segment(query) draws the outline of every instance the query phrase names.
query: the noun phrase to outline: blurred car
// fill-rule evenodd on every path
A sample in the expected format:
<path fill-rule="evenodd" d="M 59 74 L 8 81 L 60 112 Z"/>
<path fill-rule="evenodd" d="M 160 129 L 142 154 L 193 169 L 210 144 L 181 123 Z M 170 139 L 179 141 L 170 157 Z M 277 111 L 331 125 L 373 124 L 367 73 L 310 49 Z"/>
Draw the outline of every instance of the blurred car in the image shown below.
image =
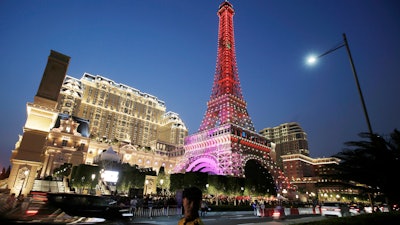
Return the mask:
<path fill-rule="evenodd" d="M 350 205 L 349 206 L 349 211 L 352 216 L 353 216 L 366 213 L 366 211 L 363 205 L 359 204 L 352 204 Z"/>
<path fill-rule="evenodd" d="M 389 207 L 386 205 L 382 205 L 378 206 L 378 205 L 373 206 L 369 205 L 364 207 L 365 213 L 382 212 L 389 212 Z M 399 211 L 394 208 L 392 209 L 397 211 Z"/>
<path fill-rule="evenodd" d="M 29 223 L 36 223 L 45 224 L 49 223 L 53 224 L 60 223 L 72 223 L 83 219 L 81 217 L 71 216 L 64 213 L 61 209 L 50 204 L 49 203 L 47 198 L 46 193 L 42 193 L 36 192 L 38 193 L 33 193 L 26 207 L 21 211 L 21 215 L 18 218 L 18 223 L 24 222 Z"/>
<path fill-rule="evenodd" d="M 283 206 L 277 206 L 274 210 L 273 214 L 272 215 L 273 219 L 276 220 L 282 220 L 286 218 L 286 216 L 285 211 Z"/>
<path fill-rule="evenodd" d="M 85 217 L 79 216 L 69 215 L 62 210 L 60 208 L 49 203 L 47 196 L 47 193 L 39 192 L 32 192 L 25 200 L 26 205 L 19 207 L 17 207 L 6 215 L 0 215 L 0 224 L 8 224 L 12 225 L 17 224 L 30 224 L 32 225 L 37 224 L 46 225 L 85 224 L 103 223 L 106 219 L 100 218 Z"/>
<path fill-rule="evenodd" d="M 71 193 L 48 193 L 47 197 L 49 205 L 59 208 L 68 215 L 73 216 L 88 217 L 103 218 L 107 220 L 112 220 L 133 219 L 133 214 L 129 212 L 130 207 L 115 199 L 115 196 L 105 195 L 98 196 L 92 195 L 79 194 Z"/>
<path fill-rule="evenodd" d="M 349 216 L 351 215 L 349 209 L 348 205 L 346 203 L 338 202 L 324 202 L 321 206 L 321 216 L 331 216 L 342 217 Z"/>

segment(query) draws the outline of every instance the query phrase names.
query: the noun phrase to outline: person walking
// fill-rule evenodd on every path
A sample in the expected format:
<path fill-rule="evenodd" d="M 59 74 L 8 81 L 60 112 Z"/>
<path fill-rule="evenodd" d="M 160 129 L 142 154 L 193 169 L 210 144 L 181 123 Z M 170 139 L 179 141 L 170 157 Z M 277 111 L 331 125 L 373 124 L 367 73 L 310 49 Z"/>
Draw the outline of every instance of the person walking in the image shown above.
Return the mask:
<path fill-rule="evenodd" d="M 6 203 L 6 208 L 9 210 L 13 209 L 15 207 L 16 203 L 16 200 L 17 202 L 15 195 L 16 197 L 15 193 L 13 193 L 7 198 Z"/>
<path fill-rule="evenodd" d="M 153 200 L 152 196 L 149 196 L 147 202 L 147 203 L 149 210 L 149 217 L 151 220 L 152 216 L 152 212 L 153 204 Z"/>
<path fill-rule="evenodd" d="M 137 198 L 137 196 L 133 196 L 135 197 L 131 199 L 130 204 L 130 212 L 134 217 L 135 215 L 136 209 L 138 201 Z"/>
<path fill-rule="evenodd" d="M 256 217 L 257 215 L 257 203 L 258 205 L 257 200 L 256 200 L 252 202 L 251 205 L 253 209 L 253 213 Z"/>
<path fill-rule="evenodd" d="M 206 215 L 208 208 L 208 207 L 205 201 L 202 201 L 201 204 L 201 215 L 202 217 Z"/>
<path fill-rule="evenodd" d="M 177 224 L 180 225 L 204 225 L 199 215 L 199 212 L 202 200 L 202 192 L 199 188 L 195 187 L 184 188 L 182 199 L 183 203 L 184 215 L 178 222 Z"/>

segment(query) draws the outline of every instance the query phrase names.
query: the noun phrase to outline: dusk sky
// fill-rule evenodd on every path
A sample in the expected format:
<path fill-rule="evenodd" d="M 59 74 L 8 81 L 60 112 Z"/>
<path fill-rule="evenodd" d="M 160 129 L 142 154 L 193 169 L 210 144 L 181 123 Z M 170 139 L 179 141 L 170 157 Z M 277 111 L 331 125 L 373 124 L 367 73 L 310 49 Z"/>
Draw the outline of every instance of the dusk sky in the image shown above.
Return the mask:
<path fill-rule="evenodd" d="M 230 0 L 235 10 L 234 22 L 236 51 L 240 83 L 249 114 L 257 131 L 267 127 L 274 127 L 287 122 L 298 122 L 307 134 L 311 157 L 328 157 L 341 151 L 345 142 L 360 140 L 359 133 L 369 131 L 345 47 L 339 49 L 321 58 L 318 64 L 311 67 L 304 62 L 310 53 L 320 54 L 334 47 L 343 41 L 342 34 L 346 34 L 364 96 L 373 131 L 381 135 L 388 135 L 395 129 L 400 129 L 400 1 L 396 0 Z M 217 52 L 218 22 L 217 10 L 222 0 L 108 0 L 71 0 L 67 1 L 47 0 L 0 0 L 0 73 L 4 83 L 0 91 L 2 125 L 0 129 L 0 168 L 9 166 L 11 153 L 26 121 L 26 104 L 32 101 L 37 92 L 51 49 L 72 57 L 66 74 L 80 79 L 85 72 L 102 76 L 155 96 L 166 103 L 167 111 L 178 112 L 191 134 L 197 131 L 203 118 L 211 92 L 215 69 Z"/>

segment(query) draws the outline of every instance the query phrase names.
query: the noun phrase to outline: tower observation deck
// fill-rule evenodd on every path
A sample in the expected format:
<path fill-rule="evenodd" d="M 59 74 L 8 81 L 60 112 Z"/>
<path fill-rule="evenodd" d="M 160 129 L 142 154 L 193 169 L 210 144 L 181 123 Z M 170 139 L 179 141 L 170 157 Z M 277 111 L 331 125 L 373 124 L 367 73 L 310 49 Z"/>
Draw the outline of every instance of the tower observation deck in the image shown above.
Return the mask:
<path fill-rule="evenodd" d="M 185 138 L 185 155 L 175 168 L 175 172 L 188 172 L 195 171 L 218 175 L 222 175 L 240 177 L 245 177 L 245 165 L 250 160 L 254 160 L 266 168 L 274 179 L 277 191 L 289 188 L 290 184 L 281 170 L 270 157 L 271 145 L 267 139 L 256 132 L 247 110 L 247 104 L 243 97 L 239 79 L 238 70 L 236 60 L 233 18 L 235 11 L 231 3 L 224 1 L 219 7 L 217 14 L 219 18 L 218 41 L 216 66 L 213 85 L 211 94 L 203 120 L 197 133 L 190 135 Z"/>

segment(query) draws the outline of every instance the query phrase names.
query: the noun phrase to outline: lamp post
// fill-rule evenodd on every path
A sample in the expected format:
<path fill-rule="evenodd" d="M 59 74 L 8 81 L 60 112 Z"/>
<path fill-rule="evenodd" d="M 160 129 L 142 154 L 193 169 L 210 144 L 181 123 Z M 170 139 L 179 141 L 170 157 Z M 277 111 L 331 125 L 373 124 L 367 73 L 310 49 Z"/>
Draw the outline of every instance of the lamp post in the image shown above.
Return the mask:
<path fill-rule="evenodd" d="M 82 194 L 84 190 L 84 186 L 83 185 L 85 180 L 85 176 L 84 176 L 82 178 L 81 176 L 81 181 L 82 187 L 81 192 Z"/>
<path fill-rule="evenodd" d="M 351 53 L 347 39 L 345 33 L 343 33 L 343 42 L 341 43 L 337 46 L 333 48 L 318 56 L 312 56 L 308 58 L 308 63 L 310 64 L 315 63 L 317 59 L 322 57 L 343 47 L 346 47 L 347 52 L 354 77 L 357 87 L 358 92 L 360 97 L 363 109 L 367 124 L 370 136 L 371 134 L 372 136 L 373 132 L 370 122 L 366 106 L 363 95 L 361 89 L 356 71 Z"/>
<path fill-rule="evenodd" d="M 162 179 L 160 179 L 161 193 L 162 196 L 164 196 L 164 192 L 163 187 L 164 180 Z"/>
<path fill-rule="evenodd" d="M 97 175 L 93 174 L 91 176 L 92 181 L 91 184 L 91 188 L 90 193 L 91 191 L 90 195 L 92 193 L 93 185 L 94 180 L 96 176 Z"/>
<path fill-rule="evenodd" d="M 147 193 L 147 186 L 149 183 L 149 182 L 146 178 L 145 183 L 145 192 L 144 194 L 146 197 Z"/>

